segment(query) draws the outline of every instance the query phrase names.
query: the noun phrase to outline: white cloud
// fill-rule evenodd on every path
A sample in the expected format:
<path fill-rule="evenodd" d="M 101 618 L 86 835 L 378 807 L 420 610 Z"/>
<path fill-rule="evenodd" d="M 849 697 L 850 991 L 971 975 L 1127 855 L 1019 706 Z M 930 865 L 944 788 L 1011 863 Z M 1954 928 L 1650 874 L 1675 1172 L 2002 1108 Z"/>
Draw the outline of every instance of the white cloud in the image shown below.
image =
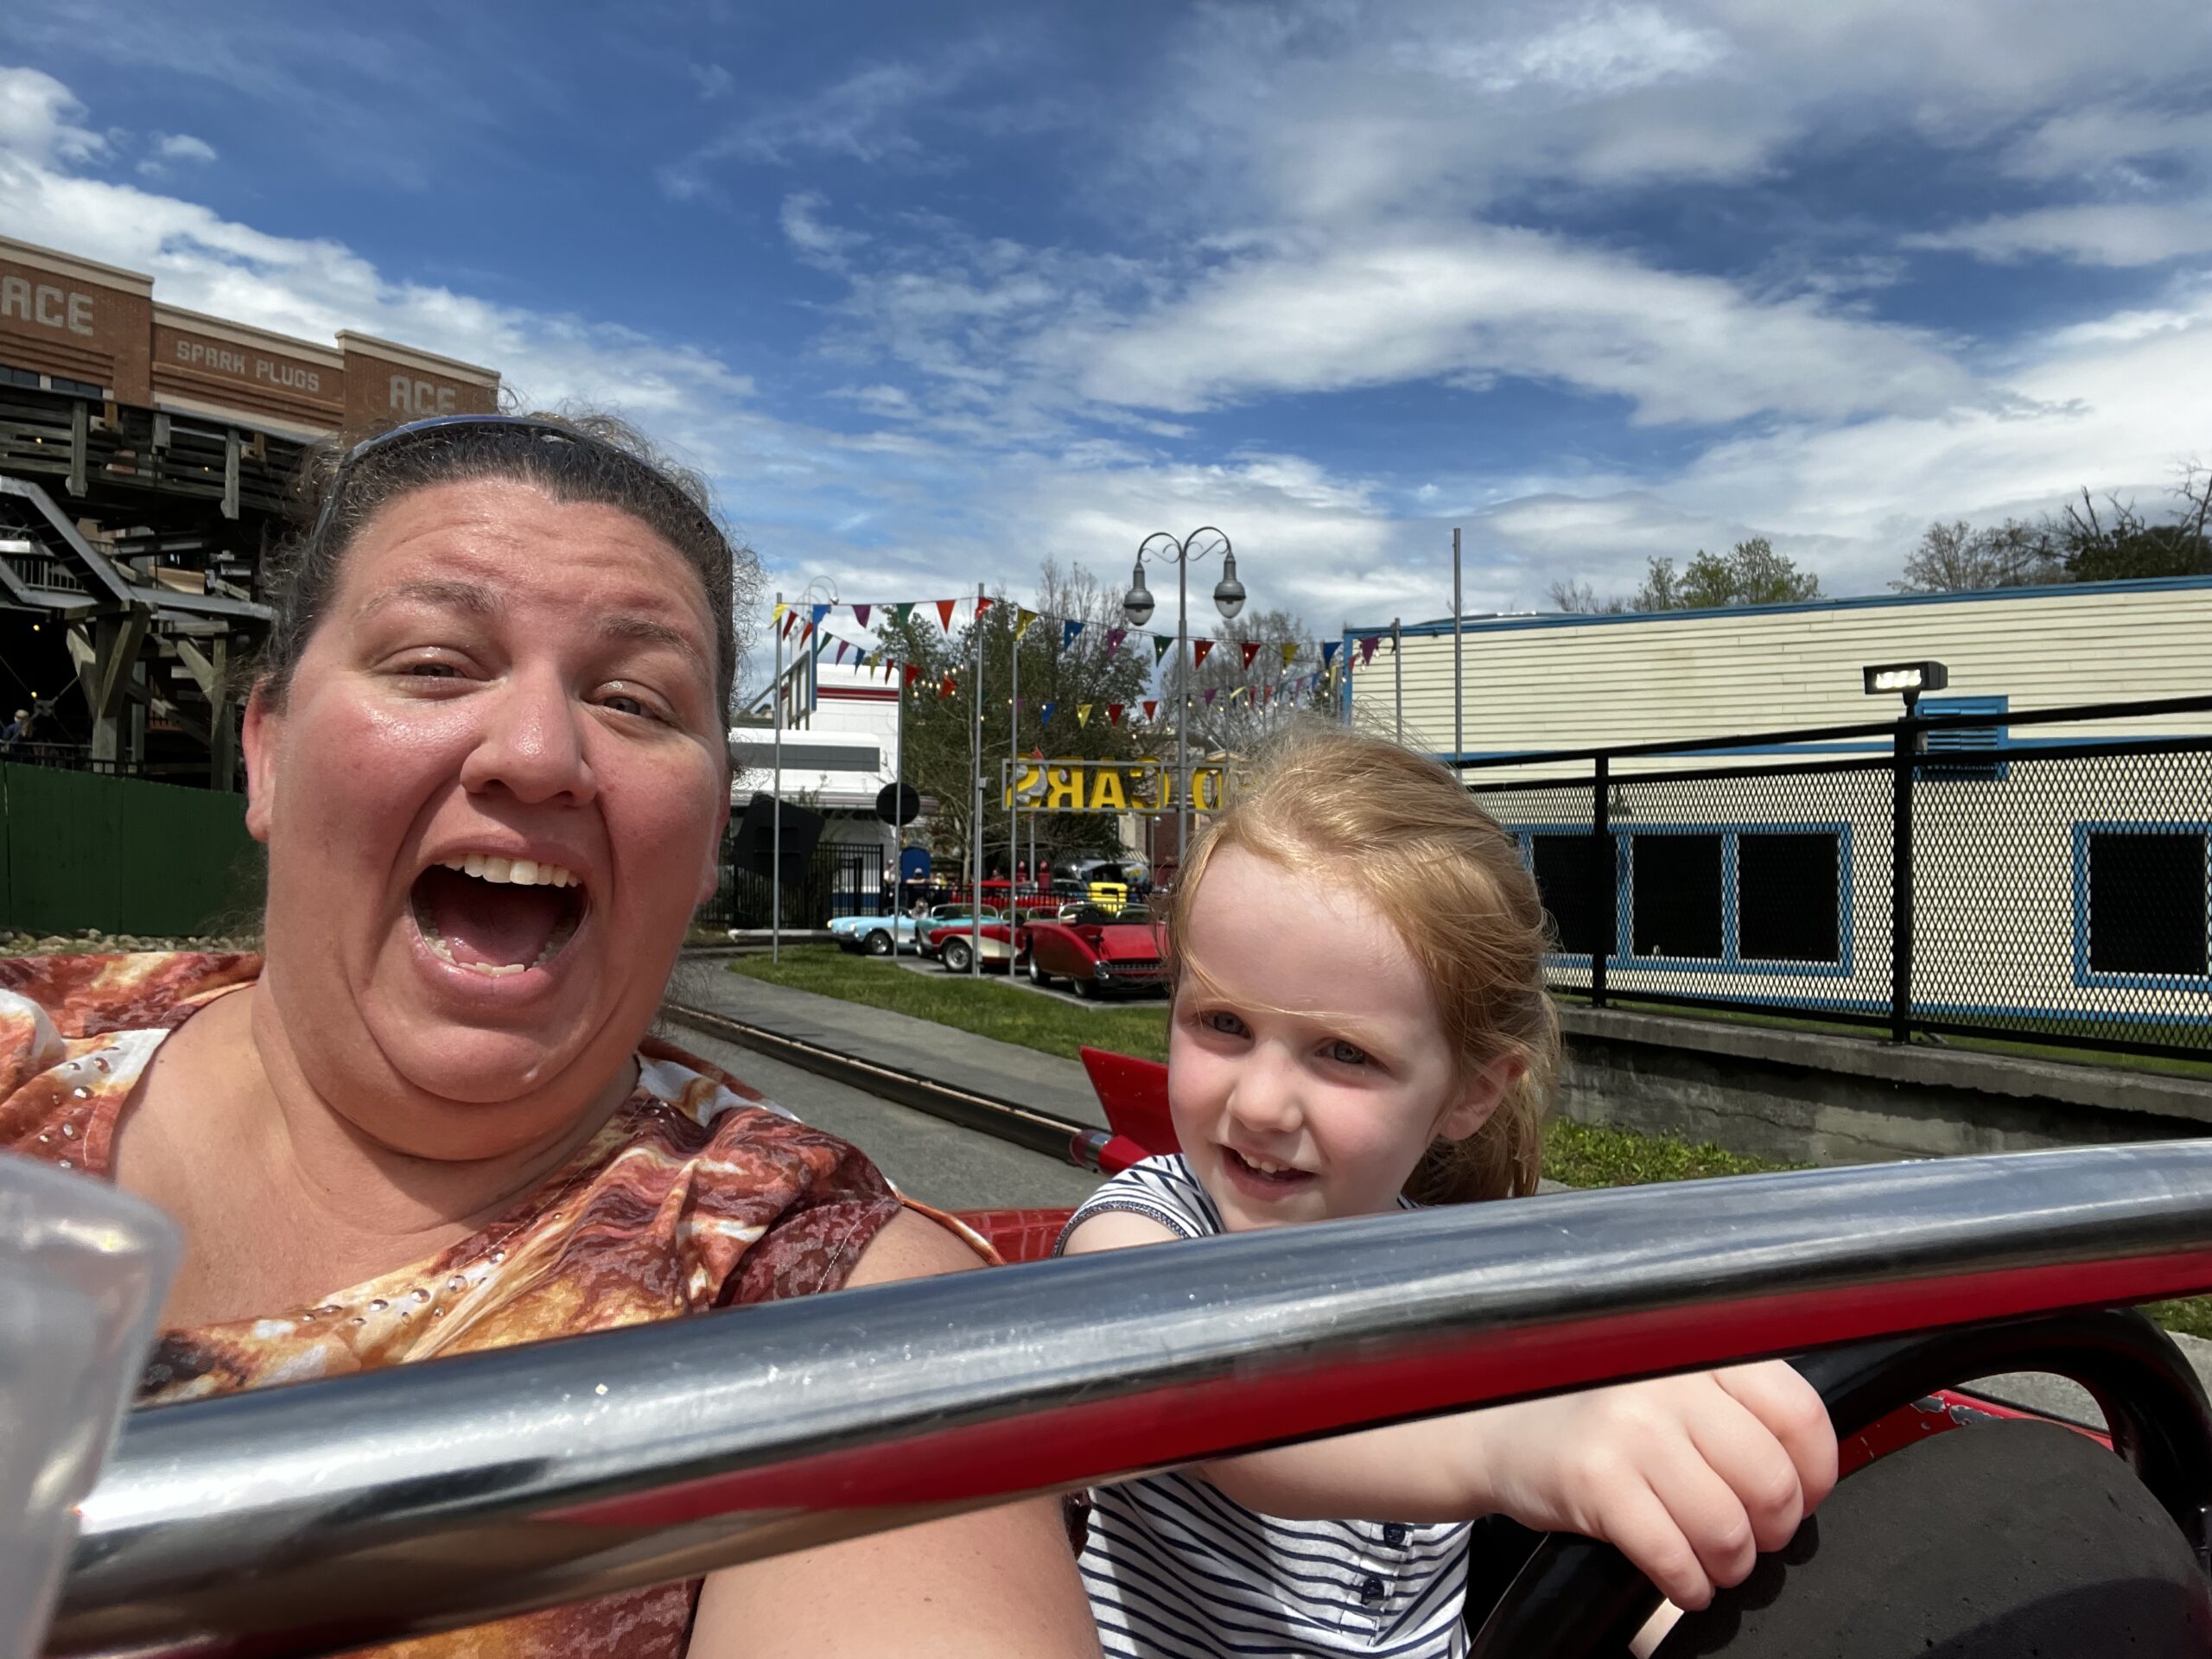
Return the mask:
<path fill-rule="evenodd" d="M 1619 4 L 1588 14 L 1532 37 L 1500 44 L 1458 42 L 1432 58 L 1404 46 L 1402 58 L 1495 93 L 1528 84 L 1554 86 L 1573 94 L 1600 96 L 1700 74 L 1721 61 L 1728 54 L 1728 42 L 1717 31 L 1685 25 L 1652 5 Z"/>
<path fill-rule="evenodd" d="M 1994 217 L 1944 232 L 1917 234 L 1904 238 L 1904 245 L 1926 249 L 1963 251 L 1993 262 L 2015 262 L 2036 257 L 2056 257 L 2085 264 L 2114 267 L 2148 265 L 2212 251 L 2212 202 L 2167 207 L 2141 202 L 2056 207 Z"/>
<path fill-rule="evenodd" d="M 734 78 L 725 67 L 716 63 L 689 65 L 690 73 L 698 88 L 702 101 L 713 101 L 727 95 L 734 86 Z"/>
<path fill-rule="evenodd" d="M 196 137 L 184 134 L 164 134 L 156 133 L 153 143 L 154 153 L 162 160 L 210 164 L 219 157 L 213 145 Z"/>
<path fill-rule="evenodd" d="M 77 124 L 86 110 L 62 83 L 35 69 L 0 67 L 0 148 L 39 163 L 86 162 L 105 155 L 106 139 Z"/>
<path fill-rule="evenodd" d="M 1073 336 L 1067 351 L 1084 363 L 1086 391 L 1109 401 L 1186 412 L 1272 393 L 1330 391 L 1447 376 L 1531 378 L 1629 401 L 1639 423 L 1726 423 L 1773 412 L 1840 419 L 1879 410 L 1940 408 L 1976 397 L 1973 379 L 1925 336 L 1828 312 L 1810 298 L 1755 301 L 1719 278 L 1661 271 L 1630 259 L 1527 231 L 1471 226 L 1319 249 L 1295 248 L 1224 267 L 1173 304 L 1099 337 Z"/>

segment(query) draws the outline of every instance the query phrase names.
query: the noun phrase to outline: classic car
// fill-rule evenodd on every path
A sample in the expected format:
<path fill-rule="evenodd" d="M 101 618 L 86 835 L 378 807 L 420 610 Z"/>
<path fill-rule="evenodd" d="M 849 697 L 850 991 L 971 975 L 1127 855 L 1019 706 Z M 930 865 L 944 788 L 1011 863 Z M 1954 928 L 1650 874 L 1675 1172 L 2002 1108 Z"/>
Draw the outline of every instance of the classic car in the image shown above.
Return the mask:
<path fill-rule="evenodd" d="M 1033 919 L 1019 931 L 1017 951 L 1033 982 L 1043 988 L 1064 980 L 1084 996 L 1096 998 L 1110 994 L 1148 993 L 1166 989 L 1165 945 L 1162 925 L 1148 919 L 1122 920 L 1117 913 L 1091 903 L 1065 907 L 1056 920 Z"/>
<path fill-rule="evenodd" d="M 826 926 L 842 950 L 881 957 L 892 956 L 896 951 L 921 949 L 920 940 L 930 931 L 948 922 L 967 918 L 971 911 L 966 904 L 942 904 L 931 907 L 925 918 L 911 915 L 854 915 L 832 918 Z M 995 910 L 986 907 L 985 915 L 995 916 Z"/>
<path fill-rule="evenodd" d="M 979 930 L 963 919 L 933 927 L 925 938 L 925 953 L 938 957 L 948 971 L 960 975 L 969 971 L 972 963 L 971 953 L 980 946 L 981 961 L 986 972 L 1010 966 L 1015 954 L 1014 936 L 1018 929 L 1002 919 L 986 919 Z"/>
<path fill-rule="evenodd" d="M 1798 1353 L 1842 1437 L 1846 1476 L 1923 1440 L 2029 1414 L 1950 1387 L 2004 1372 L 2048 1371 L 2083 1382 L 2107 1417 L 2089 1436 L 2129 1465 L 2202 1561 L 2212 1498 L 2212 1407 L 2183 1355 L 2126 1304 L 2212 1289 L 2212 1141 L 2117 1145 L 1753 1176 L 1469 1205 L 1064 1262 L 764 1305 L 737 1318 L 679 1320 L 134 1414 L 81 1516 L 75 1560 L 46 1652 L 311 1653 L 423 1634 L 956 1511 L 1399 1417 L 1773 1353 Z M 1474 1659 L 1618 1656 L 1659 1597 L 1610 1547 L 1564 1535 L 1524 1535 L 1465 1607 Z M 1111 1130 L 1073 1125 L 1061 1151 L 1096 1170 L 1173 1147 L 1157 1063 L 1085 1052 Z M 1045 1259 L 1068 1211 L 1025 1208 L 963 1214 L 1011 1262 Z M 419 1570 L 421 1547 L 505 1566 L 456 1577 Z M 1870 1603 L 1909 1592 L 1878 1580 L 1864 1586 Z M 331 1425 L 344 1424 L 347 1457 L 330 1459 Z M 1026 1111 L 1023 1139 L 1055 1126 Z"/>

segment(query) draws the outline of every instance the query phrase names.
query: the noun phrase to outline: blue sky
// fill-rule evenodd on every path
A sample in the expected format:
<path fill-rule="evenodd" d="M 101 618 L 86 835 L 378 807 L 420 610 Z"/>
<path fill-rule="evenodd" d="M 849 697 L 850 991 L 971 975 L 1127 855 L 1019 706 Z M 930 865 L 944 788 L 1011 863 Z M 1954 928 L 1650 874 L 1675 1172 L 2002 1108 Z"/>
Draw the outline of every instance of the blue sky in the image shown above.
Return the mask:
<path fill-rule="evenodd" d="M 1320 0 L 1211 4 L 140 6 L 42 0 L 0 16 L 0 232 L 155 273 L 168 300 L 315 338 L 356 327 L 494 365 L 533 404 L 580 398 L 619 408 L 705 471 L 782 586 L 830 575 L 848 599 L 929 597 L 984 580 L 1026 593 L 1046 555 L 1120 579 L 1143 534 L 1214 522 L 1230 531 L 1255 606 L 1285 605 L 1318 627 L 1437 613 L 1449 600 L 1449 527 L 1466 527 L 1471 609 L 1538 607 L 1555 579 L 1632 587 L 1644 560 L 1764 533 L 1841 594 L 1879 590 L 1929 520 L 2035 513 L 2085 485 L 2159 505 L 2182 463 L 2212 448 L 2212 15 L 2200 0 L 1682 0 L 1580 5 Z"/>

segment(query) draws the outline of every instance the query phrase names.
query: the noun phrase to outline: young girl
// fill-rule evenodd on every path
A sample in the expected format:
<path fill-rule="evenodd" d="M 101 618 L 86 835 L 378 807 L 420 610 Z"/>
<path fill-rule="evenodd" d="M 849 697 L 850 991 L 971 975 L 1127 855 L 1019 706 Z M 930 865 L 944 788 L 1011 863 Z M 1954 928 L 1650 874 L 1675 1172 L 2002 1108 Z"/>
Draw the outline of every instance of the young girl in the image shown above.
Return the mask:
<path fill-rule="evenodd" d="M 1543 986 L 1544 913 L 1516 844 L 1441 767 L 1386 742 L 1328 729 L 1297 735 L 1199 841 L 1176 888 L 1169 927 L 1174 969 L 1168 1093 L 1181 1154 L 1147 1160 L 1102 1186 L 1075 1214 L 1060 1243 L 1071 1254 L 1533 1192 L 1559 1047 L 1558 1020 Z M 1789 1367 L 1770 1363 L 1459 1414 L 1187 1467 L 1096 1491 L 1081 1564 L 1108 1655 L 1461 1654 L 1470 1519 L 1489 1514 L 1607 1540 L 1623 1550 L 1679 1607 L 1696 1608 L 1750 1573 L 1756 1551 L 1779 1548 L 1835 1481 L 1837 1445 L 1817 1395 Z"/>

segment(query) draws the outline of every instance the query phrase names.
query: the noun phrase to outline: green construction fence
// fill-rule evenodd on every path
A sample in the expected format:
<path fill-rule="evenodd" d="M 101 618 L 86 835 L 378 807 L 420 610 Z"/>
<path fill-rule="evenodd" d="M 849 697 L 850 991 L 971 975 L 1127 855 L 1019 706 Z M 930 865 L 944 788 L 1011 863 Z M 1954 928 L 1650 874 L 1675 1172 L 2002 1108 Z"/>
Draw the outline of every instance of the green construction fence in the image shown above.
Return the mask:
<path fill-rule="evenodd" d="M 41 766 L 0 763 L 0 927 L 47 935 L 90 930 L 133 935 L 182 936 L 234 926 L 257 914 L 263 868 L 257 846 L 245 831 L 244 795 Z"/>

